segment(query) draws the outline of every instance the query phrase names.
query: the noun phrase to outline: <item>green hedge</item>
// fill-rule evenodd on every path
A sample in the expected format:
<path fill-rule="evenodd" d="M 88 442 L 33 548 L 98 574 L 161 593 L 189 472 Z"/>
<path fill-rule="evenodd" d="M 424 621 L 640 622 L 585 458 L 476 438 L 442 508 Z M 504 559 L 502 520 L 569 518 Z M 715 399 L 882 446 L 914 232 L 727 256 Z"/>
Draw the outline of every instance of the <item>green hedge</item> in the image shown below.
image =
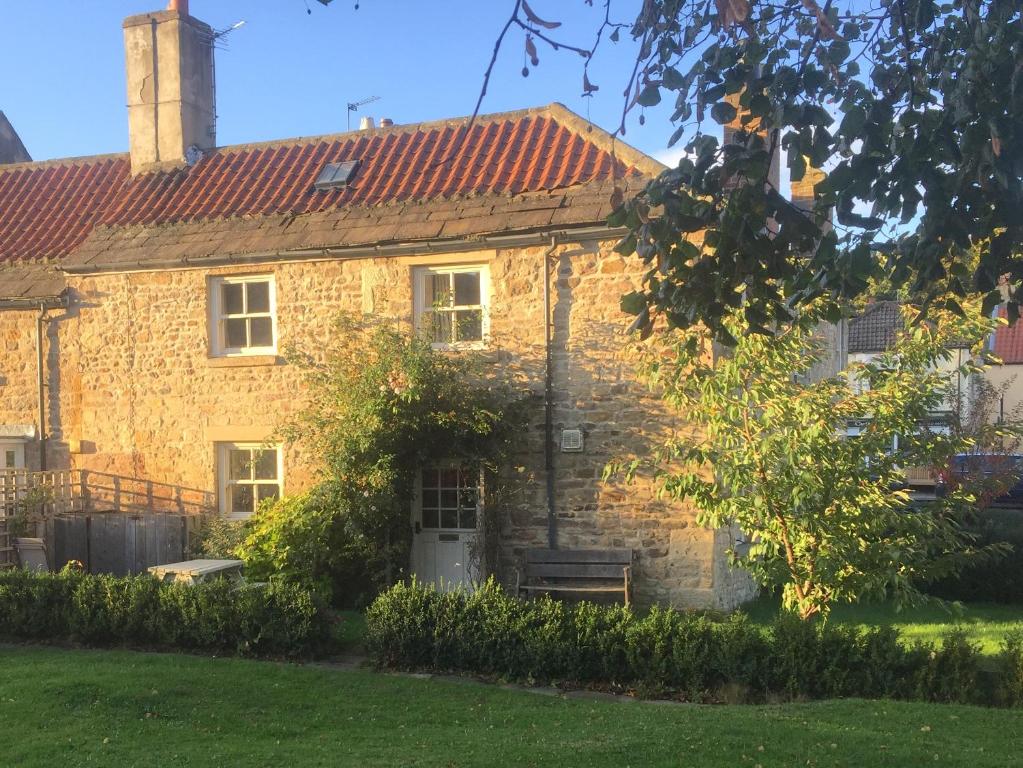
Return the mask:
<path fill-rule="evenodd" d="M 399 584 L 380 596 L 367 611 L 367 647 L 379 666 L 409 670 L 458 671 L 511 680 L 564 683 L 671 696 L 696 701 L 760 701 L 782 698 L 884 697 L 971 703 L 1023 703 L 1023 635 L 1009 637 L 1005 653 L 992 663 L 958 631 L 948 634 L 940 646 L 905 646 L 894 628 L 860 629 L 782 617 L 770 628 L 757 627 L 742 613 L 719 619 L 704 615 L 657 608 L 640 617 L 622 606 L 570 605 L 545 598 L 531 601 L 510 597 L 491 580 L 476 591 L 441 593 L 414 583 Z"/>
<path fill-rule="evenodd" d="M 959 573 L 924 587 L 925 592 L 945 599 L 972 602 L 993 602 L 1011 604 L 1023 604 L 1023 511 L 1015 509 L 991 508 L 978 513 L 977 521 L 969 528 L 978 538 L 978 545 L 1008 544 L 1012 549 L 1004 556 L 992 559 L 982 559 L 969 564 Z"/>
<path fill-rule="evenodd" d="M 95 646 L 128 645 L 208 651 L 248 655 L 305 656 L 323 648 L 329 636 L 328 618 L 315 597 L 307 590 L 294 585 L 273 583 L 263 586 L 240 586 L 221 579 L 194 586 L 163 583 L 149 576 L 121 577 L 85 574 L 67 571 L 57 574 L 43 574 L 20 570 L 0 573 L 0 637 L 16 640 L 52 640 L 77 642 Z"/>

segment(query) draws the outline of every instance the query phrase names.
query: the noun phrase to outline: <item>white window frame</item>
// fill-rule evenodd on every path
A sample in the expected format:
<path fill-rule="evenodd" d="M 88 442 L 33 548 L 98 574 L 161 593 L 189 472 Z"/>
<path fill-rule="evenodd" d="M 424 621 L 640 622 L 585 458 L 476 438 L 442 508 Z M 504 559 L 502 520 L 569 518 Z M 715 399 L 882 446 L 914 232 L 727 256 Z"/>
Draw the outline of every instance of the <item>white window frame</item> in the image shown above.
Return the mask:
<path fill-rule="evenodd" d="M 271 274 L 251 274 L 247 275 L 224 275 L 210 278 L 208 288 L 210 310 L 209 315 L 211 354 L 216 357 L 230 357 L 268 355 L 277 355 L 278 332 L 275 276 Z M 269 302 L 269 312 L 235 314 L 230 316 L 237 318 L 264 317 L 269 316 L 271 323 L 272 344 L 263 346 L 229 347 L 226 343 L 225 321 L 227 317 L 223 304 L 222 291 L 224 285 L 256 283 L 263 282 L 268 283 Z"/>
<path fill-rule="evenodd" d="M 278 499 L 284 496 L 284 477 L 283 454 L 282 446 L 278 444 L 238 441 L 240 442 L 216 442 L 216 469 L 218 489 L 218 505 L 221 515 L 229 519 L 248 519 L 251 515 L 236 514 L 229 507 L 231 486 L 238 484 L 250 484 L 254 486 L 272 483 L 253 481 L 249 483 L 238 483 L 230 479 L 230 451 L 235 450 L 272 450 L 276 452 L 277 462 L 277 473 L 276 484 L 278 488 Z"/>
<path fill-rule="evenodd" d="M 437 507 L 438 516 L 437 525 L 428 527 L 424 523 L 424 490 L 423 475 L 424 471 L 441 472 L 448 470 L 456 470 L 468 475 L 472 466 L 466 466 L 462 462 L 446 461 L 440 461 L 417 469 L 414 492 L 415 496 L 413 506 L 415 533 L 466 533 L 479 532 L 482 528 L 484 512 L 483 508 L 485 496 L 484 475 L 482 468 L 478 469 L 478 476 L 475 487 L 476 494 L 475 525 L 469 528 L 465 528 L 460 525 L 453 527 L 442 526 L 442 507 Z M 438 494 L 442 489 L 453 490 L 448 486 L 437 486 Z M 459 523 L 461 523 L 461 513 L 459 509 Z"/>
<path fill-rule="evenodd" d="M 414 283 L 413 300 L 414 323 L 417 332 L 425 331 L 424 316 L 434 311 L 427 306 L 427 278 L 436 275 L 447 275 L 471 273 L 478 273 L 480 282 L 480 305 L 451 306 L 451 310 L 468 310 L 479 309 L 481 313 L 481 339 L 476 341 L 456 342 L 431 342 L 432 347 L 439 350 L 484 349 L 487 345 L 490 329 L 489 307 L 490 279 L 489 264 L 471 264 L 422 266 L 413 268 L 413 279 Z"/>

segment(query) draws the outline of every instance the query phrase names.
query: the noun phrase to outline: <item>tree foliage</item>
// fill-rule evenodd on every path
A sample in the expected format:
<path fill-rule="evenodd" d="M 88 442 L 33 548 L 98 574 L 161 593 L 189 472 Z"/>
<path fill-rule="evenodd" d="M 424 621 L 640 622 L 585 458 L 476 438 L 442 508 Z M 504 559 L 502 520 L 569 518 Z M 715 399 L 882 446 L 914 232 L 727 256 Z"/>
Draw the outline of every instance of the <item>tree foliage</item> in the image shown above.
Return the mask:
<path fill-rule="evenodd" d="M 359 602 L 405 573 L 411 538 L 411 506 L 418 470 L 435 462 L 465 461 L 485 471 L 494 470 L 512 444 L 524 412 L 520 400 L 509 388 L 488 380 L 483 359 L 469 351 L 453 355 L 434 350 L 429 341 L 382 322 L 342 314 L 337 321 L 325 353 L 314 355 L 293 350 L 291 360 L 305 368 L 307 402 L 297 418 L 282 431 L 286 441 L 297 442 L 320 462 L 321 484 L 306 493 L 267 505 L 257 512 L 241 550 L 251 569 L 266 576 L 277 572 L 334 592 L 335 602 Z"/>
<path fill-rule="evenodd" d="M 641 47 L 634 91 L 637 105 L 675 100 L 676 139 L 687 138 L 687 156 L 612 217 L 632 230 L 621 250 L 637 253 L 652 266 L 640 301 L 631 302 L 642 324 L 658 312 L 679 328 L 702 321 L 727 340 L 727 319 L 741 305 L 748 326 L 765 330 L 821 295 L 840 300 L 861 294 L 878 273 L 931 299 L 944 295 L 963 296 L 976 289 L 989 294 L 989 307 L 999 299 L 995 287 L 1000 275 L 1023 276 L 1019 253 L 1023 234 L 1017 213 L 1023 200 L 1023 28 L 1020 0 L 884 0 L 847 4 L 798 0 L 692 2 L 684 0 L 645 1 L 630 31 Z M 809 213 L 789 202 L 769 175 L 771 158 L 783 149 L 794 181 L 813 171 L 820 176 Z M 734 143 L 722 146 L 706 126 L 734 121 L 738 107 L 742 128 Z M 979 264 L 969 270 L 969 250 L 980 246 Z M 838 226 L 820 235 L 833 210 Z"/>
<path fill-rule="evenodd" d="M 783 588 L 784 603 L 805 618 L 827 613 L 833 603 L 891 596 L 903 602 L 917 597 L 919 584 L 955 571 L 976 548 L 958 522 L 972 498 L 962 487 L 933 502 L 912 500 L 906 481 L 906 467 L 943 468 L 951 456 L 969 448 L 969 440 L 958 432 L 934 428 L 936 414 L 947 410 L 954 394 L 951 345 L 965 338 L 977 343 L 990 332 L 989 320 L 955 320 L 945 311 L 939 323 L 918 325 L 902 335 L 892 349 L 868 363 L 858 363 L 836 376 L 813 377 L 827 347 L 811 317 L 806 315 L 774 335 L 751 334 L 739 311 L 724 319 L 726 329 L 738 342 L 728 354 L 714 354 L 704 333 L 668 333 L 647 351 L 644 372 L 670 405 L 684 414 L 691 428 L 661 446 L 652 461 L 663 495 L 695 505 L 699 524 L 712 528 L 736 527 L 750 538 L 747 546 L 735 546 L 730 556 L 763 586 Z M 958 372 L 978 374 L 980 366 L 971 360 Z M 858 436 L 846 436 L 849 425 L 857 426 Z"/>

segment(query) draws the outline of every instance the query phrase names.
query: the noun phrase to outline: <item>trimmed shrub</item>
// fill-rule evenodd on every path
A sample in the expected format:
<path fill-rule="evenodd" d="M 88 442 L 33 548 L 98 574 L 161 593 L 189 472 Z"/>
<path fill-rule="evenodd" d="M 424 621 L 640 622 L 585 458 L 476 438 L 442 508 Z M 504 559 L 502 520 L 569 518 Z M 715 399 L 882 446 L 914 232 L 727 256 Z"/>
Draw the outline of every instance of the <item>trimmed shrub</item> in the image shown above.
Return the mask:
<path fill-rule="evenodd" d="M 131 645 L 221 652 L 247 655 L 306 656 L 325 646 L 330 633 L 326 615 L 311 592 L 293 584 L 237 585 L 223 579 L 192 586 L 164 583 L 148 576 L 124 577 L 82 574 L 71 570 L 52 575 L 21 570 L 0 573 L 0 636 L 9 639 L 43 639 L 77 642 L 94 646 Z"/>
<path fill-rule="evenodd" d="M 443 594 L 413 582 L 398 584 L 378 598 L 367 611 L 367 647 L 378 665 L 390 668 L 465 672 L 532 682 L 560 682 L 615 688 L 634 688 L 646 694 L 667 695 L 695 701 L 863 697 L 920 698 L 924 700 L 992 703 L 994 695 L 989 671 L 983 668 L 979 651 L 960 630 L 948 633 L 940 647 L 905 648 L 894 628 L 861 629 L 799 620 L 784 614 L 768 630 L 754 625 L 743 613 L 723 618 L 656 607 L 642 617 L 619 605 L 567 604 L 544 597 L 529 602 L 508 596 L 492 579 L 472 593 L 459 590 Z M 1023 632 L 1011 637 L 999 665 L 1006 679 L 1002 700 L 1019 703 L 1023 697 Z"/>
<path fill-rule="evenodd" d="M 981 703 L 983 699 L 978 683 L 980 678 L 980 652 L 977 646 L 969 642 L 962 629 L 953 629 L 943 635 L 941 647 L 926 645 L 916 647 L 914 655 L 918 660 L 914 681 L 915 689 L 912 697 L 928 701 L 943 702 Z"/>
<path fill-rule="evenodd" d="M 1001 667 L 1004 672 L 1000 685 L 1000 692 L 1003 703 L 1012 706 L 1023 706 L 1023 629 L 1017 629 L 1009 632 L 1003 642 L 1001 658 Z"/>

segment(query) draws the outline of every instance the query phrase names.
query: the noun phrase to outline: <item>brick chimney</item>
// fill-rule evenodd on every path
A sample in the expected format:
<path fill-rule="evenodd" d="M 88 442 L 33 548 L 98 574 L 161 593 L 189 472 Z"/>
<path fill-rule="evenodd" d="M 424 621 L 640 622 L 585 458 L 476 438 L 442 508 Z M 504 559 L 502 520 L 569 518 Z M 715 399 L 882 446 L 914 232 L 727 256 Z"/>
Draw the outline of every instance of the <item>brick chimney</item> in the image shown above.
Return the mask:
<path fill-rule="evenodd" d="M 215 113 L 213 71 L 213 30 L 206 24 L 189 16 L 187 0 L 172 0 L 166 10 L 127 17 L 123 24 L 125 46 L 131 168 L 134 174 L 158 168 L 185 164 L 187 150 L 193 146 L 204 151 L 215 146 Z"/>
<path fill-rule="evenodd" d="M 737 109 L 736 118 L 723 126 L 723 144 L 737 143 L 736 135 L 743 131 L 759 134 L 764 140 L 769 150 L 771 141 L 766 131 L 759 129 L 758 122 L 755 120 L 744 126 L 742 120 L 746 110 L 739 103 L 740 93 L 726 95 L 726 101 Z M 768 180 L 776 189 L 780 189 L 780 161 L 781 149 L 779 144 L 775 149 L 769 170 Z"/>

